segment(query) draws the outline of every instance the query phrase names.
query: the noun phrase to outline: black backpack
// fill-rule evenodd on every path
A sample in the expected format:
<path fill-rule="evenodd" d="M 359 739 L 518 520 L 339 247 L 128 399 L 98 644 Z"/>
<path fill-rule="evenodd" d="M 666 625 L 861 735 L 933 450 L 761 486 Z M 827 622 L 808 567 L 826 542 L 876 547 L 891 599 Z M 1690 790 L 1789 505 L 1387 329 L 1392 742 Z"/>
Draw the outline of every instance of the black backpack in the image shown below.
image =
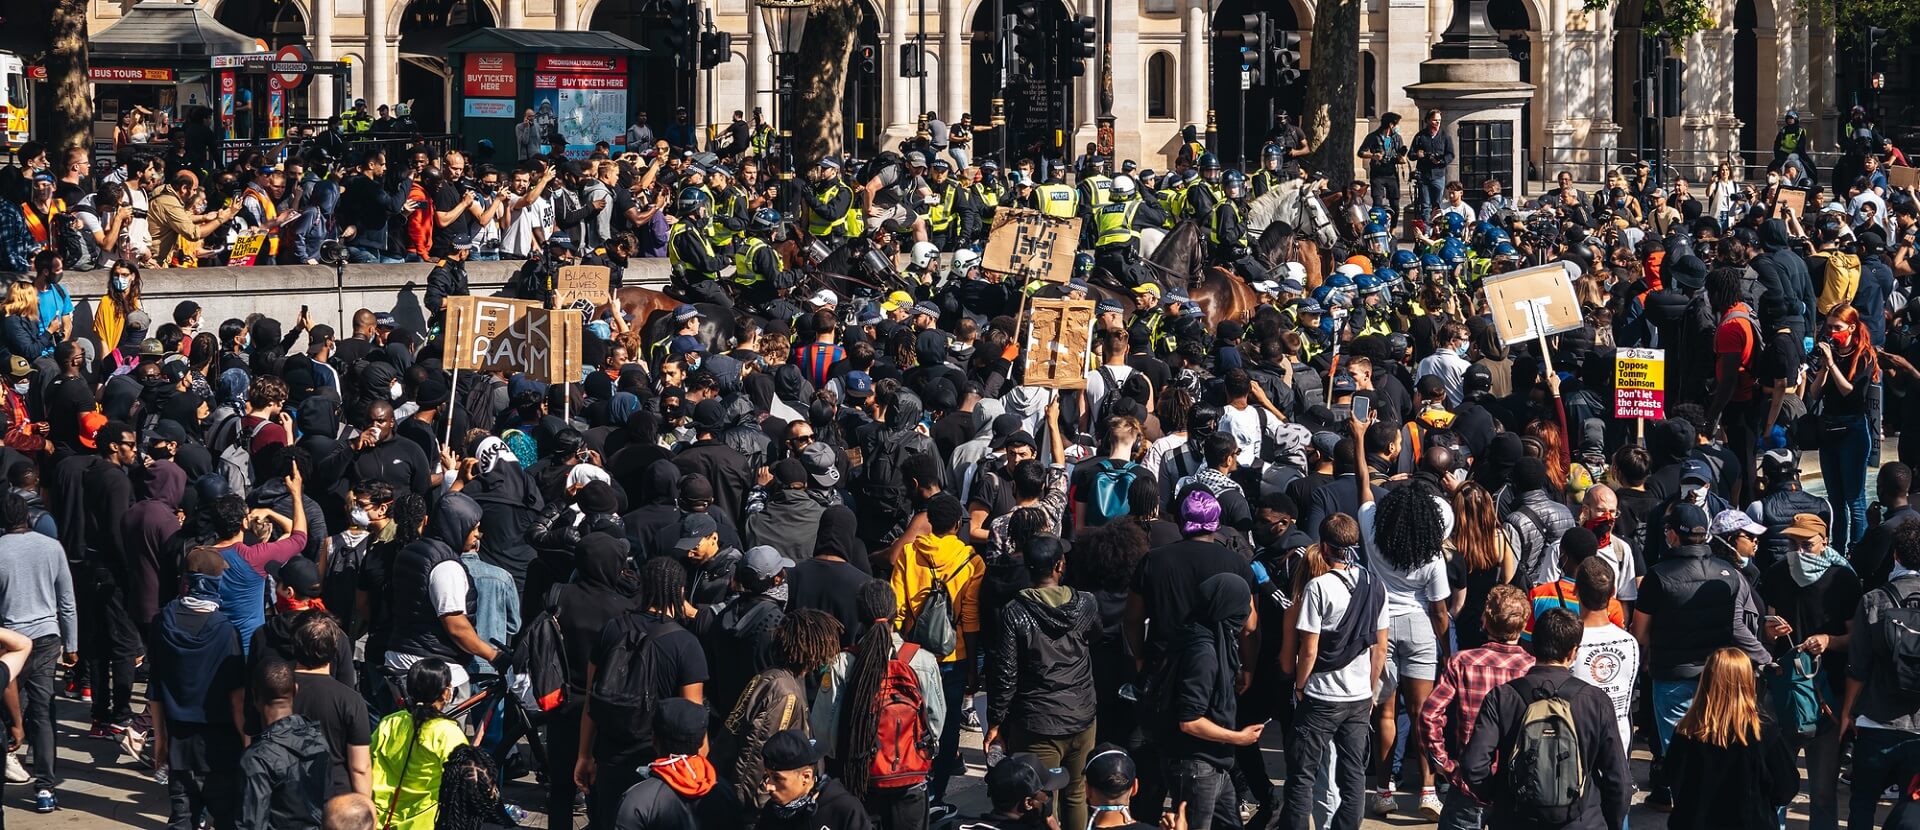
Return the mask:
<path fill-rule="evenodd" d="M 1385 602 L 1385 586 L 1364 567 L 1350 571 L 1334 570 L 1330 571 L 1348 587 L 1350 595 L 1347 607 L 1335 629 L 1321 634 L 1319 650 L 1313 672 L 1336 671 L 1348 665 L 1374 644 L 1377 630 L 1372 628 L 1372 621 L 1378 619 Z"/>
<path fill-rule="evenodd" d="M 863 184 L 870 181 L 889 167 L 900 167 L 905 165 L 905 159 L 897 153 L 890 151 L 882 151 L 864 163 L 858 177 L 859 183 Z"/>
<path fill-rule="evenodd" d="M 901 464 L 908 452 L 905 444 L 908 439 L 883 428 L 875 437 L 869 452 L 865 453 L 859 492 L 859 504 L 867 509 L 867 518 L 880 523 L 876 529 L 890 528 L 901 524 L 911 513 Z"/>
<path fill-rule="evenodd" d="M 655 683 L 661 672 L 655 640 L 682 629 L 679 624 L 670 620 L 650 628 L 635 614 L 624 614 L 613 619 L 602 633 L 603 640 L 614 637 L 605 660 L 598 664 L 589 696 L 589 703 L 595 724 L 607 724 L 624 731 L 625 737 L 645 744 L 651 741 L 653 714 L 659 700 Z"/>
<path fill-rule="evenodd" d="M 564 634 L 557 619 L 557 609 L 552 599 L 558 595 L 557 585 L 548 595 L 550 599 L 546 607 L 520 635 L 519 647 L 514 654 L 514 670 L 528 680 L 522 702 L 536 712 L 550 712 L 565 704 L 568 698 L 567 665 Z"/>
<path fill-rule="evenodd" d="M 1880 589 L 1889 597 L 1890 605 L 1870 615 L 1878 641 L 1885 649 L 1885 663 L 1891 671 L 1895 687 L 1909 700 L 1920 699 L 1920 586 L 1907 577 L 1886 583 Z M 1903 591 L 1902 582 L 1908 590 Z"/>
<path fill-rule="evenodd" d="M 56 226 L 56 245 L 65 268 L 74 271 L 90 271 L 101 267 L 105 254 L 93 236 L 75 214 L 82 211 L 99 216 L 92 208 L 81 205 L 70 209 L 67 214 L 57 217 L 54 222 Z"/>

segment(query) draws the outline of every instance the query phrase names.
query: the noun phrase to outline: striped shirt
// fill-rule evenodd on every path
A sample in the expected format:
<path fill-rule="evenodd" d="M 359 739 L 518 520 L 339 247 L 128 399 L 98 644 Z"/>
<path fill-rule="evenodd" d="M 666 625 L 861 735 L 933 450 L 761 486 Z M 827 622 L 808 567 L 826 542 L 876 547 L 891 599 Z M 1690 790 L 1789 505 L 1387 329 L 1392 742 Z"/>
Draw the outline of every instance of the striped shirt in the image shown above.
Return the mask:
<path fill-rule="evenodd" d="M 801 347 L 794 353 L 793 361 L 801 370 L 807 379 L 816 387 L 821 387 L 826 384 L 831 366 L 844 358 L 844 348 L 837 343 L 827 342 L 814 342 Z"/>

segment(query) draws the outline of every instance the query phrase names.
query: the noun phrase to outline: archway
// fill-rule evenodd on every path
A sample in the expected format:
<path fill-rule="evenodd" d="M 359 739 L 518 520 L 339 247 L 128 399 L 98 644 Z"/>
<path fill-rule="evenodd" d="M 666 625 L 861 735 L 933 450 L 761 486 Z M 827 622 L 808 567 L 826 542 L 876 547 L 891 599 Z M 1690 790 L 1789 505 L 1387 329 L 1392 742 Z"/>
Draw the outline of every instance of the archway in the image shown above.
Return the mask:
<path fill-rule="evenodd" d="M 687 31 L 691 24 L 692 10 L 676 17 L 665 10 L 664 4 L 653 0 L 602 0 L 595 8 L 587 29 L 615 33 L 637 43 L 649 50 L 630 61 L 631 76 L 629 94 L 635 99 L 638 110 L 648 114 L 650 127 L 661 137 L 674 122 L 674 110 L 685 106 L 692 115 L 697 105 L 696 80 L 700 74 L 691 63 L 698 51 L 690 46 L 683 50 L 676 49 L 668 40 L 674 37 L 686 38 L 689 44 L 697 43 Z"/>
<path fill-rule="evenodd" d="M 1759 91 L 1759 71 L 1758 40 L 1759 16 L 1756 0 L 1737 0 L 1733 17 L 1733 113 L 1741 123 L 1738 145 L 1748 165 L 1761 161 L 1755 151 L 1758 147 Z"/>
<path fill-rule="evenodd" d="M 860 17 L 852 59 L 846 73 L 841 107 L 844 130 L 841 145 L 857 157 L 866 158 L 878 149 L 881 123 L 883 85 L 881 80 L 885 65 L 885 55 L 881 40 L 878 16 L 871 3 L 863 0 L 855 4 Z"/>
<path fill-rule="evenodd" d="M 1304 108 L 1307 78 L 1304 72 L 1294 84 L 1280 84 L 1269 78 L 1264 84 L 1243 90 L 1240 51 L 1243 16 L 1257 12 L 1267 11 L 1276 31 L 1297 33 L 1306 36 L 1300 16 L 1291 2 L 1259 2 L 1255 0 L 1222 0 L 1216 8 L 1212 26 L 1215 39 L 1210 50 L 1212 65 L 1209 99 L 1214 110 L 1218 141 L 1215 149 L 1224 164 L 1257 164 L 1257 156 L 1273 128 L 1273 112 L 1300 113 Z"/>
<path fill-rule="evenodd" d="M 399 36 L 398 101 L 407 104 L 419 131 L 424 134 L 445 133 L 449 121 L 449 81 L 452 71 L 447 63 L 444 45 L 474 30 L 495 26 L 493 13 L 482 0 L 411 0 L 402 11 L 398 29 Z"/>
<path fill-rule="evenodd" d="M 1073 79 L 1045 80 L 1021 79 L 1003 91 L 1007 134 L 974 143 L 975 158 L 992 157 L 1006 140 L 1009 161 L 1026 156 L 1060 157 L 1061 143 L 1071 136 L 1075 100 Z M 977 125 L 991 119 L 993 98 L 1001 96 L 999 59 L 996 53 L 996 28 L 993 16 L 994 3 L 984 2 L 979 4 L 971 22 L 970 110 Z M 1004 0 L 1003 11 L 1011 16 L 1029 2 L 1036 9 L 1040 31 L 1047 33 L 1043 40 L 1050 41 L 1060 22 L 1069 18 L 1070 12 L 1061 0 Z M 1088 62 L 1088 71 L 1098 71 L 1097 59 Z"/>
<path fill-rule="evenodd" d="M 238 33 L 264 40 L 270 53 L 285 45 L 306 44 L 307 24 L 303 8 L 294 0 L 225 0 L 215 10 L 215 20 Z"/>
<path fill-rule="evenodd" d="M 1486 13 L 1489 27 L 1497 32 L 1500 40 L 1506 47 L 1510 58 L 1518 62 L 1520 80 L 1538 85 L 1540 81 L 1535 76 L 1531 34 L 1536 29 L 1525 0 L 1490 0 Z M 1519 134 L 1523 149 L 1523 155 L 1530 167 L 1534 156 L 1534 101 L 1530 98 L 1522 107 L 1522 121 Z M 1530 171 L 1518 171 L 1524 176 Z M 1536 98 L 1541 91 L 1536 87 Z"/>

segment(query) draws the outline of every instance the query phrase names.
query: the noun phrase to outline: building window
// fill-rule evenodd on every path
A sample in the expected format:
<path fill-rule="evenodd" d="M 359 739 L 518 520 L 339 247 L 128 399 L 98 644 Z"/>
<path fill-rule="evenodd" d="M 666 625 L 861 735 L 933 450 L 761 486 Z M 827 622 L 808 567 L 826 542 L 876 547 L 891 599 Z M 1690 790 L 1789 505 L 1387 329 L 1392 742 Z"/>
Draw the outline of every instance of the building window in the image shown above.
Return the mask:
<path fill-rule="evenodd" d="M 1363 66 L 1362 82 L 1360 91 L 1361 97 L 1358 108 L 1363 118 L 1373 118 L 1377 116 L 1377 68 L 1375 55 L 1370 51 L 1363 51 L 1361 55 Z"/>
<path fill-rule="evenodd" d="M 1172 104 L 1170 90 L 1172 86 L 1173 67 L 1171 54 L 1163 51 L 1154 53 L 1149 59 L 1147 77 L 1147 117 L 1152 118 L 1171 118 Z"/>

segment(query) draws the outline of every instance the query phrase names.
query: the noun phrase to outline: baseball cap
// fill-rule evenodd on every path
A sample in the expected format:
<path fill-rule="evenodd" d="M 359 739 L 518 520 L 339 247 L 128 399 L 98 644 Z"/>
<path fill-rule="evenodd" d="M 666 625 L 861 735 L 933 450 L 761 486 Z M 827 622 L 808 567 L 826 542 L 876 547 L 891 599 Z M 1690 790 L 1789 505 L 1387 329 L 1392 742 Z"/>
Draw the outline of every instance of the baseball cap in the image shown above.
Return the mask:
<path fill-rule="evenodd" d="M 1343 373 L 1335 376 L 1331 385 L 1331 391 L 1335 393 L 1352 393 L 1357 392 L 1357 383 L 1351 375 Z"/>
<path fill-rule="evenodd" d="M 164 442 L 184 442 L 190 439 L 184 426 L 172 420 L 164 419 L 155 423 L 153 427 L 149 429 L 147 438 L 149 443 Z"/>
<path fill-rule="evenodd" d="M 1325 309 L 1320 303 L 1310 298 L 1298 302 L 1296 309 L 1296 313 L 1300 314 L 1321 315 L 1325 314 Z"/>
<path fill-rule="evenodd" d="M 874 387 L 873 381 L 870 375 L 863 371 L 849 371 L 844 380 L 844 385 L 849 398 L 866 398 L 872 394 Z"/>
<path fill-rule="evenodd" d="M 937 170 L 951 170 L 951 166 L 949 162 L 942 158 L 936 158 L 931 164 L 931 168 Z"/>
<path fill-rule="evenodd" d="M 1068 290 L 1086 293 L 1090 291 L 1090 286 L 1084 279 L 1075 278 L 1070 280 L 1067 284 Z"/>
<path fill-rule="evenodd" d="M 936 318 L 940 317 L 940 312 L 939 308 L 930 302 L 926 301 L 915 303 L 910 309 L 910 313 L 914 315 L 925 315 Z"/>
<path fill-rule="evenodd" d="M 704 349 L 698 337 L 690 335 L 679 335 L 674 337 L 670 345 L 671 353 L 676 355 L 691 352 L 703 352 Z"/>
<path fill-rule="evenodd" d="M 1666 528 L 1683 536 L 1704 535 L 1709 532 L 1710 523 L 1704 509 L 1689 502 L 1679 502 L 1669 509 L 1666 519 Z"/>
<path fill-rule="evenodd" d="M 1138 295 L 1150 295 L 1158 297 L 1163 295 L 1159 285 L 1149 282 L 1134 287 L 1131 292 Z"/>
<path fill-rule="evenodd" d="M 905 160 L 909 166 L 918 167 L 925 167 L 927 163 L 925 155 L 917 151 L 906 153 Z"/>
<path fill-rule="evenodd" d="M 1681 478 L 1682 482 L 1690 480 L 1711 484 L 1716 480 L 1710 465 L 1698 459 L 1690 459 L 1683 463 Z"/>
<path fill-rule="evenodd" d="M 1723 536 L 1738 532 L 1744 532 L 1757 537 L 1766 532 L 1766 527 L 1753 519 L 1743 511 L 1731 507 L 1717 513 L 1712 519 L 1710 530 L 1713 535 Z"/>
<path fill-rule="evenodd" d="M 728 419 L 725 406 L 716 397 L 698 402 L 691 411 L 691 418 L 692 424 L 697 431 L 716 432 L 725 428 Z"/>
<path fill-rule="evenodd" d="M 569 250 L 573 249 L 574 243 L 570 236 L 563 234 L 556 234 L 547 238 L 547 247 L 552 248 L 559 248 Z"/>
<path fill-rule="evenodd" d="M 764 768 L 771 771 L 789 771 L 807 768 L 818 762 L 824 754 L 824 747 L 798 730 L 785 730 L 774 734 L 763 743 L 761 751 Z"/>
<path fill-rule="evenodd" d="M 679 697 L 673 697 L 658 701 L 653 718 L 653 728 L 655 735 L 670 744 L 680 746 L 691 746 L 699 744 L 706 736 L 709 715 L 704 705 Z"/>
<path fill-rule="evenodd" d="M 32 373 L 33 367 L 24 357 L 17 355 L 8 355 L 8 372 L 11 377 L 18 378 L 26 377 Z"/>
<path fill-rule="evenodd" d="M 1011 754 L 987 771 L 986 778 L 990 799 L 995 805 L 1011 805 L 1040 793 L 1057 791 L 1066 785 L 1069 776 L 1062 768 L 1048 766 L 1032 753 L 1020 752 Z"/>
<path fill-rule="evenodd" d="M 760 545 L 749 549 L 744 556 L 742 564 L 762 579 L 771 579 L 795 565 L 794 561 L 780 553 L 777 549 L 767 545 Z"/>
<path fill-rule="evenodd" d="M 143 357 L 151 356 L 154 357 L 164 356 L 166 352 L 164 345 L 161 341 L 155 338 L 148 338 L 140 341 L 138 354 Z"/>
<path fill-rule="evenodd" d="M 1083 777 L 1088 787 L 1110 798 L 1123 797 L 1130 791 L 1138 777 L 1137 765 L 1127 752 L 1117 745 L 1108 743 L 1095 747 L 1085 764 Z"/>
<path fill-rule="evenodd" d="M 472 250 L 477 247 L 472 235 L 464 232 L 448 233 L 447 240 L 450 248 L 462 251 Z"/>
<path fill-rule="evenodd" d="M 833 448 L 827 444 L 816 441 L 805 448 L 801 453 L 799 459 L 804 466 L 811 484 L 819 489 L 832 489 L 840 484 L 840 476 Z"/>
<path fill-rule="evenodd" d="M 684 322 L 688 320 L 703 317 L 697 306 L 690 304 L 681 304 L 674 310 L 674 320 L 677 322 Z"/>
<path fill-rule="evenodd" d="M 680 520 L 680 536 L 675 544 L 675 551 L 689 551 L 697 547 L 706 538 L 718 533 L 718 526 L 714 519 L 704 513 L 689 513 Z"/>
<path fill-rule="evenodd" d="M 836 293 L 830 290 L 822 289 L 811 296 L 808 300 L 809 304 L 816 308 L 824 308 L 838 305 L 839 299 Z"/>
<path fill-rule="evenodd" d="M 1025 429 L 1019 429 L 1005 435 L 996 434 L 990 443 L 990 449 L 999 450 L 1011 445 L 1017 444 L 1032 447 L 1037 445 L 1033 435 Z"/>
<path fill-rule="evenodd" d="M 1329 431 L 1321 431 L 1312 433 L 1310 443 L 1316 454 L 1323 459 L 1330 459 L 1336 454 L 1339 441 L 1341 436 L 1337 433 Z"/>
<path fill-rule="evenodd" d="M 1125 306 L 1117 301 L 1110 298 L 1101 298 L 1096 305 L 1096 313 L 1125 313 Z"/>
<path fill-rule="evenodd" d="M 1792 538 L 1799 539 L 1823 538 L 1827 536 L 1828 528 L 1827 523 L 1817 515 L 1809 513 L 1794 514 L 1791 524 L 1781 531 L 1782 535 Z"/>
<path fill-rule="evenodd" d="M 828 168 L 837 170 L 841 168 L 841 163 L 836 159 L 830 156 L 822 158 L 818 163 L 818 167 Z"/>
<path fill-rule="evenodd" d="M 88 412 L 80 415 L 80 425 L 78 439 L 83 446 L 90 449 L 96 448 L 96 438 L 99 431 L 108 423 L 108 418 L 103 414 L 95 412 Z"/>
<path fill-rule="evenodd" d="M 314 599 L 321 595 L 321 576 L 315 562 L 303 556 L 294 556 L 281 565 L 275 576 L 279 584 L 292 588 L 299 599 Z"/>

